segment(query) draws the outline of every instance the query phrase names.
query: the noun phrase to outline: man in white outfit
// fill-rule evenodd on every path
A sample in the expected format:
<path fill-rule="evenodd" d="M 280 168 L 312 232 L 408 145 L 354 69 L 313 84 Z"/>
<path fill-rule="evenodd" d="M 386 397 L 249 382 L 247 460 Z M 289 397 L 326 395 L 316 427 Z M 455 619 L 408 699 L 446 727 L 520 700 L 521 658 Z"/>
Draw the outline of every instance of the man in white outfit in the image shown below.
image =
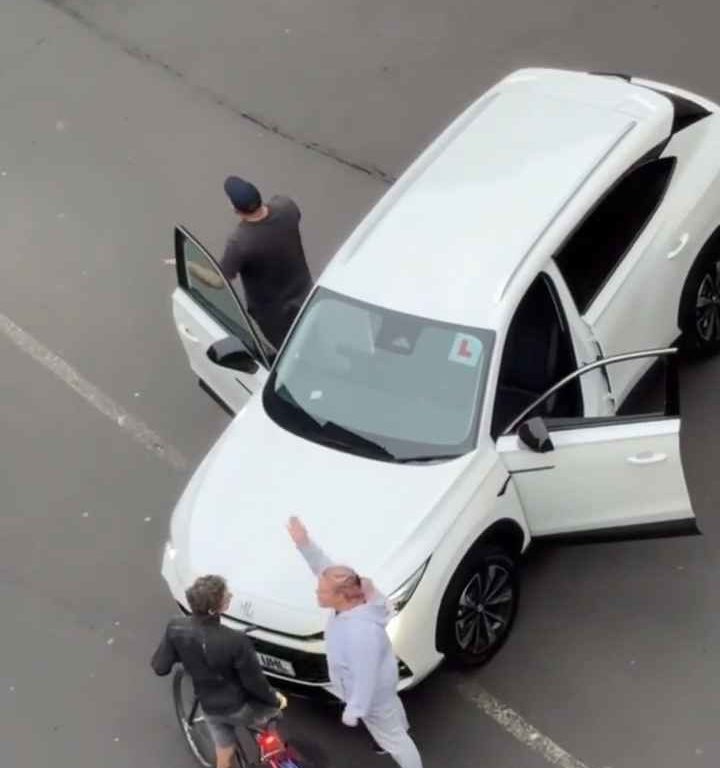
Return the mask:
<path fill-rule="evenodd" d="M 408 724 L 403 705 L 397 693 L 398 677 L 397 662 L 385 627 L 393 613 L 386 600 L 367 579 L 362 579 L 351 568 L 333 563 L 310 538 L 302 522 L 297 517 L 291 517 L 288 524 L 290 536 L 318 579 L 316 594 L 320 607 L 332 609 L 325 632 L 326 649 L 332 690 L 345 704 L 341 722 L 353 728 L 361 719 L 379 746 L 388 752 L 401 768 L 422 768 L 422 761 L 416 746 L 407 733 Z"/>

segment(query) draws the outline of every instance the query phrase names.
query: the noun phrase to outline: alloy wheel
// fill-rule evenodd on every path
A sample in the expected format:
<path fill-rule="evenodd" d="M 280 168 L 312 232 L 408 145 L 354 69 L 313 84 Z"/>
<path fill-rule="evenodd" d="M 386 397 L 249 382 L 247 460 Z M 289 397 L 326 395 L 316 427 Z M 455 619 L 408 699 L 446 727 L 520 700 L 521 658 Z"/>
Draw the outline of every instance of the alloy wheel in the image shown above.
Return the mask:
<path fill-rule="evenodd" d="M 696 328 L 699 338 L 704 342 L 708 343 L 720 340 L 720 261 L 717 261 L 704 275 L 697 290 L 695 311 L 696 321 Z"/>
<path fill-rule="evenodd" d="M 504 636 L 512 619 L 515 597 L 512 575 L 508 569 L 496 563 L 490 563 L 481 571 L 474 573 L 460 595 L 455 622 L 455 635 L 457 643 L 463 651 L 476 655 L 484 654 Z"/>

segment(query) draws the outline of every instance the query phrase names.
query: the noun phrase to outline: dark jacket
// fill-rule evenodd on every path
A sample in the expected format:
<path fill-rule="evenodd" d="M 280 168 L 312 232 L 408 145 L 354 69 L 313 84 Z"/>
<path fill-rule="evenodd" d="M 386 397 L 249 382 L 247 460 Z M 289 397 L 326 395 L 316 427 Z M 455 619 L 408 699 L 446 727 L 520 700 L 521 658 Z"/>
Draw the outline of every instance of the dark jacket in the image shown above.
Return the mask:
<path fill-rule="evenodd" d="M 151 665 L 156 674 L 163 676 L 170 673 L 175 663 L 181 663 L 192 678 L 195 691 L 205 712 L 209 714 L 225 715 L 239 710 L 246 701 L 256 701 L 271 706 L 277 706 L 277 696 L 265 678 L 251 642 L 244 634 L 221 625 L 218 617 L 191 617 L 175 617 L 169 622 L 164 637 L 152 658 Z"/>
<path fill-rule="evenodd" d="M 237 275 L 241 277 L 248 309 L 267 339 L 278 349 L 281 345 L 301 306 L 312 287 L 312 279 L 305 257 L 299 229 L 300 211 L 294 201 L 284 196 L 275 196 L 268 203 L 269 215 L 259 222 L 240 222 L 228 241 L 219 267 L 228 281 L 232 281 Z"/>

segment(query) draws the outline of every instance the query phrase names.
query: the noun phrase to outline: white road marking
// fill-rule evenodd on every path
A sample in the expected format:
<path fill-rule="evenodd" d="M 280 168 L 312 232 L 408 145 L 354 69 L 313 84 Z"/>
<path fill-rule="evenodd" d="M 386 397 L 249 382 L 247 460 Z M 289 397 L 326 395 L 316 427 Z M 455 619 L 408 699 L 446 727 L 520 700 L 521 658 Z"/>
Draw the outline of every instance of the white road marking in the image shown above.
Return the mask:
<path fill-rule="evenodd" d="M 137 442 L 179 471 L 185 471 L 190 463 L 179 451 L 167 443 L 142 421 L 131 414 L 78 373 L 74 368 L 3 314 L 0 312 L 0 331 L 19 349 L 30 356 L 81 396 L 96 409 L 110 419 Z"/>
<path fill-rule="evenodd" d="M 561 768 L 589 768 L 586 764 L 573 756 L 540 732 L 513 710 L 503 704 L 481 687 L 468 681 L 458 684 L 458 691 L 464 699 L 470 702 L 488 716 L 495 721 L 516 739 L 532 750 L 537 752 L 548 762 Z"/>

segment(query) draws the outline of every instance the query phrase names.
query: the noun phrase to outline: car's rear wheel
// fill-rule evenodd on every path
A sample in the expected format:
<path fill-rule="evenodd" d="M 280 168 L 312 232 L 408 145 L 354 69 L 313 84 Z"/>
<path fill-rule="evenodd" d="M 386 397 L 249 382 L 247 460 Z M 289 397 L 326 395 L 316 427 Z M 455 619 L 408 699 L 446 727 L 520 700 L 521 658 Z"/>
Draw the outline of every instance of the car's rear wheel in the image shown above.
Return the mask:
<path fill-rule="evenodd" d="M 460 666 L 476 666 L 487 662 L 504 644 L 512 627 L 517 610 L 519 595 L 519 586 L 516 563 L 506 550 L 497 546 L 480 546 L 473 549 L 465 558 L 451 579 L 441 604 L 438 619 L 437 644 L 449 663 Z"/>
<path fill-rule="evenodd" d="M 684 351 L 696 355 L 710 354 L 720 350 L 720 249 L 714 249 L 699 257 L 689 273 L 681 300 L 680 323 L 682 334 L 682 343 Z"/>

